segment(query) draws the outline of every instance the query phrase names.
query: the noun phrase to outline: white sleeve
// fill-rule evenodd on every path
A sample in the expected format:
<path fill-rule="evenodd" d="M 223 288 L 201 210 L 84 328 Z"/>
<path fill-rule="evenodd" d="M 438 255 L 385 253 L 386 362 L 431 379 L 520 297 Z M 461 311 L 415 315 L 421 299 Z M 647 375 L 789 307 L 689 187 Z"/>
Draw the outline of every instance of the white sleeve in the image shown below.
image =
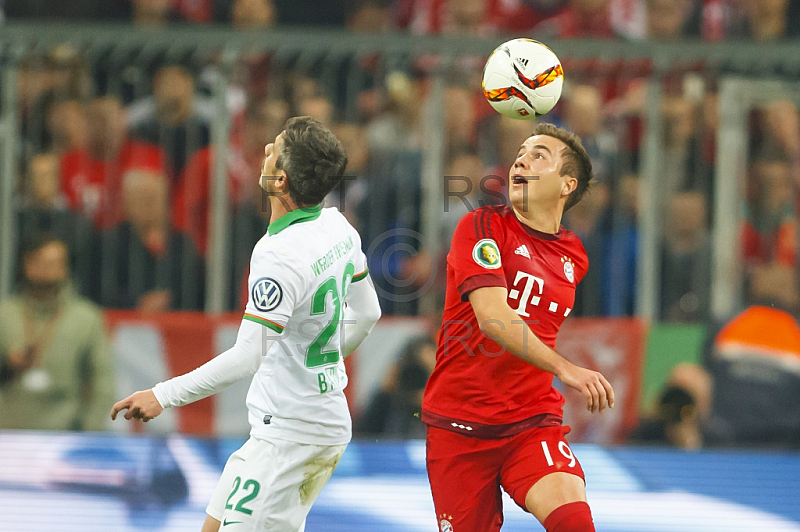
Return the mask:
<path fill-rule="evenodd" d="M 262 359 L 278 336 L 259 325 L 243 319 L 234 346 L 193 371 L 158 384 L 152 389 L 160 405 L 165 408 L 185 405 L 217 393 L 228 386 L 238 381 L 251 376 L 258 370 Z"/>
<path fill-rule="evenodd" d="M 307 281 L 302 274 L 309 267 L 301 263 L 294 253 L 286 249 L 273 247 L 259 243 L 254 250 L 251 260 L 248 284 L 248 299 L 244 319 L 260 324 L 279 334 L 282 332 L 306 290 Z"/>
<path fill-rule="evenodd" d="M 371 280 L 365 270 L 363 276 L 357 282 L 355 277 L 348 290 L 342 330 L 342 352 L 345 357 L 351 354 L 363 341 L 368 335 L 381 316 L 379 301 Z"/>

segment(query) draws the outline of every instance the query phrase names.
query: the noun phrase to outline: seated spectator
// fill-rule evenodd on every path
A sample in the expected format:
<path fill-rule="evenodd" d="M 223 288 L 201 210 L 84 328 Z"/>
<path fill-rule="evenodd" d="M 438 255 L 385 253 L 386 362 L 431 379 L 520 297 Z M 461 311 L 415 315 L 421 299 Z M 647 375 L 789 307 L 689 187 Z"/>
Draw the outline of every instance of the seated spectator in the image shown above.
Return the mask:
<path fill-rule="evenodd" d="M 660 41 L 676 41 L 688 34 L 687 22 L 691 14 L 691 6 L 688 0 L 646 0 L 647 24 L 646 39 Z"/>
<path fill-rule="evenodd" d="M 92 100 L 88 106 L 88 141 L 84 147 L 69 150 L 61 156 L 61 188 L 71 209 L 91 219 L 97 228 L 111 227 L 120 221 L 122 216 L 121 177 L 131 169 L 144 169 L 156 172 L 165 172 L 166 162 L 162 151 L 157 145 L 130 139 L 127 134 L 125 112 L 119 99 L 113 96 L 104 96 Z"/>
<path fill-rule="evenodd" d="M 620 178 L 618 189 L 618 194 L 615 200 L 615 210 L 603 253 L 603 300 L 605 304 L 605 315 L 614 316 L 633 316 L 636 297 L 636 280 L 638 253 L 639 230 L 638 226 L 640 178 L 634 174 Z"/>
<path fill-rule="evenodd" d="M 180 175 L 189 159 L 196 151 L 210 145 L 210 121 L 213 111 L 203 106 L 203 102 L 195 97 L 195 78 L 186 67 L 178 65 L 167 65 L 158 70 L 153 81 L 153 98 L 132 105 L 129 111 L 129 128 L 131 137 L 146 143 L 158 145 L 165 151 L 171 176 L 175 177 Z"/>
<path fill-rule="evenodd" d="M 88 121 L 85 107 L 81 101 L 74 99 L 57 99 L 48 108 L 46 116 L 46 126 L 51 142 L 51 150 L 58 154 L 85 148 L 88 141 Z"/>
<path fill-rule="evenodd" d="M 123 309 L 137 309 L 144 312 L 160 312 L 168 310 L 200 310 L 203 304 L 204 282 L 203 262 L 190 237 L 169 227 L 169 215 L 168 184 L 165 175 L 139 170 L 127 172 L 123 179 L 123 191 L 125 220 L 105 233 L 102 240 L 101 297 L 104 306 Z"/>
<path fill-rule="evenodd" d="M 343 178 L 340 186 L 333 190 L 326 199 L 325 205 L 336 207 L 348 220 L 351 224 L 358 229 L 359 220 L 356 214 L 358 206 L 366 199 L 367 184 L 370 177 L 368 173 L 370 156 L 369 147 L 364 128 L 356 124 L 348 123 L 341 123 L 334 126 L 332 130 L 336 136 L 342 143 L 348 156 L 348 162 L 346 174 Z"/>
<path fill-rule="evenodd" d="M 424 389 L 435 363 L 437 345 L 434 340 L 427 336 L 421 336 L 410 341 L 389 371 L 385 375 L 381 386 L 357 421 L 355 431 L 359 435 L 372 437 L 379 436 L 390 438 L 422 438 L 425 434 L 425 426 L 419 419 Z"/>
<path fill-rule="evenodd" d="M 746 268 L 750 271 L 757 266 L 775 263 L 791 267 L 797 265 L 797 222 L 796 197 L 790 163 L 780 151 L 768 150 L 758 155 L 751 168 L 751 199 L 747 207 L 747 214 L 743 230 L 743 249 Z"/>
<path fill-rule="evenodd" d="M 231 8 L 231 18 L 232 26 L 236 29 L 259 29 L 268 28 L 274 26 L 276 22 L 276 11 L 273 0 L 235 0 Z"/>
<path fill-rule="evenodd" d="M 594 85 L 573 85 L 564 97 L 564 127 L 572 131 L 581 138 L 583 144 L 591 158 L 597 180 L 613 188 L 615 184 L 614 179 L 620 174 L 619 151 L 618 143 L 613 133 L 603 127 L 603 102 L 601 93 Z"/>
<path fill-rule="evenodd" d="M 606 266 L 603 256 L 604 249 L 607 244 L 609 226 L 609 188 L 607 184 L 600 182 L 593 185 L 585 196 L 564 215 L 563 225 L 577 235 L 580 239 L 584 247 L 591 266 L 581 282 L 576 288 L 572 316 L 600 316 L 604 314 L 605 305 L 603 287 L 603 280 L 606 273 Z"/>
<path fill-rule="evenodd" d="M 44 153 L 33 157 L 29 162 L 23 205 L 19 212 L 18 223 L 18 242 L 24 242 L 38 234 L 50 233 L 58 237 L 72 251 L 70 265 L 76 289 L 81 295 L 97 299 L 96 264 L 96 235 L 88 219 L 65 208 L 65 200 L 59 192 L 60 181 L 58 157 L 52 153 Z"/>
<path fill-rule="evenodd" d="M 228 194 L 233 212 L 242 204 L 256 204 L 263 199 L 256 188 L 264 156 L 265 146 L 269 139 L 274 139 L 282 130 L 284 124 L 288 118 L 288 106 L 284 100 L 271 100 L 266 98 L 252 101 L 246 109 L 242 140 L 240 144 L 230 143 L 228 155 Z M 172 202 L 173 225 L 191 236 L 199 252 L 206 256 L 208 249 L 209 220 L 214 148 L 210 146 L 200 150 L 193 155 L 179 179 L 174 194 Z"/>
<path fill-rule="evenodd" d="M 169 23 L 180 20 L 177 12 L 172 9 L 173 4 L 173 0 L 131 0 L 133 9 L 132 18 L 134 24 L 138 26 L 163 26 Z"/>
<path fill-rule="evenodd" d="M 703 322 L 707 319 L 710 302 L 711 266 L 711 241 L 706 220 L 706 197 L 700 192 L 685 192 L 673 196 L 670 200 L 668 219 L 665 225 L 661 265 L 661 319 L 666 321 Z"/>
<path fill-rule="evenodd" d="M 610 0 L 570 0 L 566 9 L 557 15 L 545 20 L 534 28 L 533 33 L 537 39 L 544 40 L 558 38 L 591 38 L 612 39 L 616 36 L 611 24 L 610 9 Z"/>
<path fill-rule="evenodd" d="M 347 11 L 345 19 L 345 27 L 348 32 L 361 33 L 379 33 L 390 30 L 393 26 L 392 21 L 393 2 L 390 0 L 357 0 L 350 3 L 350 7 Z"/>
<path fill-rule="evenodd" d="M 299 116 L 310 116 L 328 126 L 332 125 L 334 117 L 334 109 L 332 103 L 327 97 L 320 95 L 316 95 L 311 97 L 305 98 L 298 102 L 297 109 Z"/>
<path fill-rule="evenodd" d="M 771 41 L 784 39 L 789 35 L 791 26 L 797 27 L 797 22 L 787 20 L 787 13 L 790 0 L 761 0 L 745 2 L 744 7 L 746 16 L 744 25 L 738 36 L 758 41 Z"/>
<path fill-rule="evenodd" d="M 56 237 L 43 234 L 32 238 L 23 245 L 21 254 L 22 282 L 17 294 L 0 303 L 0 429 L 65 430 L 104 430 L 110 405 L 112 400 L 114 377 L 107 348 L 102 314 L 98 308 L 73 292 L 69 283 L 68 250 L 65 244 Z"/>

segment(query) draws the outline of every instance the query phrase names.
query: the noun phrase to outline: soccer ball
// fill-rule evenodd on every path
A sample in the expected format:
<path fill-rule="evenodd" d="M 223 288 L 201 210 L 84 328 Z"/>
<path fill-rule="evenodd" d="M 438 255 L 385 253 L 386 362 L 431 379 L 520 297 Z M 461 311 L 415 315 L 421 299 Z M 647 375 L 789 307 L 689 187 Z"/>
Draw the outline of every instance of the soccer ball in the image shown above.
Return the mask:
<path fill-rule="evenodd" d="M 495 110 L 505 116 L 516 119 L 530 120 L 549 112 L 556 104 L 561 96 L 564 74 L 559 59 L 546 45 L 531 39 L 519 38 L 504 43 L 497 47 L 488 58 L 483 71 L 482 86 L 485 97 Z"/>

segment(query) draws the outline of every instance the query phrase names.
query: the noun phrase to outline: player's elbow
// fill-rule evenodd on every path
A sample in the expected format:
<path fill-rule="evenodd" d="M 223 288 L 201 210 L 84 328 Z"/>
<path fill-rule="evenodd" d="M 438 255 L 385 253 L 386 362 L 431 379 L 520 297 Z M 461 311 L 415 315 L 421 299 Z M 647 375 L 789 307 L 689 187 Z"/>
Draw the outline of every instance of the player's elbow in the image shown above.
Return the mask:
<path fill-rule="evenodd" d="M 478 321 L 479 327 L 482 333 L 487 336 L 494 338 L 500 337 L 505 329 L 502 322 L 496 319 L 482 319 L 478 316 Z"/>

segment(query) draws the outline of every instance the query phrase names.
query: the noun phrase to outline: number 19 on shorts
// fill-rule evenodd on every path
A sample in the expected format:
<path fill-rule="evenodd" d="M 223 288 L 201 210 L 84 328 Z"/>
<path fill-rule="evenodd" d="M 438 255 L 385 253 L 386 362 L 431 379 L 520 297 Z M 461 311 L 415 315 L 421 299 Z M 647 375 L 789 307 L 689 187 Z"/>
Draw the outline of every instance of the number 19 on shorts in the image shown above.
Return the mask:
<path fill-rule="evenodd" d="M 565 441 L 558 441 L 557 448 L 561 455 L 568 460 L 569 460 L 568 467 L 574 467 L 576 463 L 576 460 L 572 451 Z M 541 445 L 546 462 L 547 462 L 548 466 L 554 466 L 554 462 L 547 441 L 541 441 Z"/>

